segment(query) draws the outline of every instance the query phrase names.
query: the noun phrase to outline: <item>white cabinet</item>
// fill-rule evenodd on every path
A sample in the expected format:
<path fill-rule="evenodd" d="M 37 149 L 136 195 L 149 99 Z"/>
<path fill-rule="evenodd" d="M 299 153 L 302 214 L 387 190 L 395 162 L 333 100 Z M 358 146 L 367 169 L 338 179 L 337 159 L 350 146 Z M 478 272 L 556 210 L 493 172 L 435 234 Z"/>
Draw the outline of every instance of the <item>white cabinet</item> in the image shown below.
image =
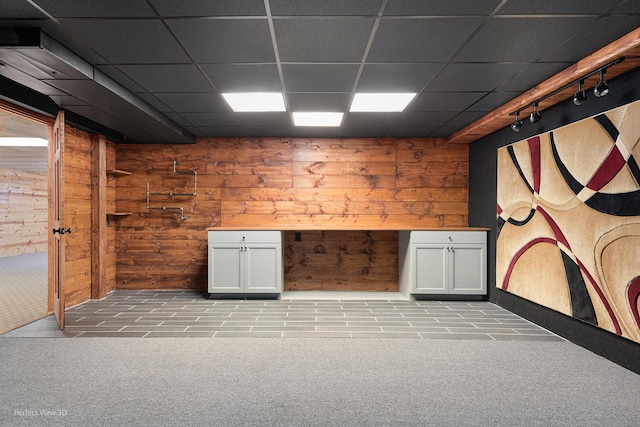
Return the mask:
<path fill-rule="evenodd" d="M 401 231 L 399 235 L 400 265 L 400 291 L 405 295 L 486 295 L 487 265 L 486 255 L 487 247 L 487 233 L 483 231 Z"/>
<path fill-rule="evenodd" d="M 208 293 L 213 294 L 230 294 L 234 293 L 253 294 L 281 294 L 283 287 L 282 231 L 208 231 Z"/>

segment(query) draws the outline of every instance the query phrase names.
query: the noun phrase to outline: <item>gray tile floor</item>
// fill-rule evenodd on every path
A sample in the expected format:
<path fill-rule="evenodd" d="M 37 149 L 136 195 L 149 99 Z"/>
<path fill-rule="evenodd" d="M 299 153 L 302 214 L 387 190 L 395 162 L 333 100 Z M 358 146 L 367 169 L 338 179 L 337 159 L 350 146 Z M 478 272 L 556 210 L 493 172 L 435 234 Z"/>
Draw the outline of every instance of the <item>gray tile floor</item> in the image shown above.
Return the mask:
<path fill-rule="evenodd" d="M 250 299 L 228 299 L 208 300 L 203 293 L 190 291 L 116 291 L 101 301 L 90 301 L 66 311 L 66 329 L 59 331 L 52 316 L 2 335 L 2 337 L 184 337 L 325 338 L 386 338 L 562 341 L 562 338 L 494 304 L 484 301 L 413 301 L 397 299 L 315 299 L 283 298 L 278 300 Z"/>

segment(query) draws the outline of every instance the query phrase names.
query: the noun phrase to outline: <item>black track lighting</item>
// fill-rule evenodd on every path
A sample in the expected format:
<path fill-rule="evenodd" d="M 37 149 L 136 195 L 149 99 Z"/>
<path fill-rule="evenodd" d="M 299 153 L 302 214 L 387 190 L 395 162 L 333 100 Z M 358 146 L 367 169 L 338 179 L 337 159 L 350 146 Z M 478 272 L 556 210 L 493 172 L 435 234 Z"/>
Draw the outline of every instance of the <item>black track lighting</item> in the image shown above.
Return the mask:
<path fill-rule="evenodd" d="M 539 121 L 540 121 L 541 115 L 538 111 L 538 102 L 535 102 L 533 105 L 533 111 L 530 115 L 529 119 L 531 123 L 535 123 Z"/>
<path fill-rule="evenodd" d="M 511 125 L 512 130 L 516 132 L 519 132 L 522 127 L 522 123 L 523 124 L 521 120 L 519 120 L 519 111 L 517 111 L 513 114 L 515 114 L 515 120 Z"/>
<path fill-rule="evenodd" d="M 606 69 L 601 69 L 600 72 L 600 80 L 596 85 L 594 88 L 594 95 L 597 97 L 602 97 L 608 94 L 609 93 L 609 89 L 607 84 L 603 77 L 605 73 Z"/>
<path fill-rule="evenodd" d="M 580 79 L 578 83 L 578 91 L 574 94 L 573 101 L 575 105 L 581 105 L 585 103 L 586 101 L 586 93 L 582 87 L 584 83 L 584 79 Z"/>
<path fill-rule="evenodd" d="M 541 113 L 538 111 L 539 103 L 566 90 L 571 86 L 578 82 L 578 89 L 573 96 L 573 103 L 578 106 L 584 104 L 587 100 L 587 95 L 584 86 L 587 79 L 598 74 L 599 74 L 599 80 L 592 90 L 596 97 L 603 97 L 607 95 L 610 90 L 607 83 L 604 79 L 604 75 L 609 68 L 616 65 L 625 60 L 623 56 L 609 63 L 582 76 L 579 80 L 575 80 L 537 99 L 531 104 L 533 111 L 528 118 L 531 123 L 538 123 L 541 119 Z M 515 116 L 515 121 L 511 123 L 511 129 L 516 132 L 520 131 L 524 122 L 519 119 L 520 110 L 508 114 Z M 517 108 L 526 108 L 521 103 Z"/>

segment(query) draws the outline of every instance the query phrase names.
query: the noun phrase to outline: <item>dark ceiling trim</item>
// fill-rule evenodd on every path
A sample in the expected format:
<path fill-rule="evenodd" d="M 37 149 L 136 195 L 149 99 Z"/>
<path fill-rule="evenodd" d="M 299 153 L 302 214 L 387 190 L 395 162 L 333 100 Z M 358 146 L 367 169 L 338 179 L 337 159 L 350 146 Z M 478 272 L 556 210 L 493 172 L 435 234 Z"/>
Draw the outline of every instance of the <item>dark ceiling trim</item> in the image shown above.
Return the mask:
<path fill-rule="evenodd" d="M 55 117 L 59 108 L 55 102 L 51 98 L 25 86 L 15 82 L 12 80 L 0 75 L 0 98 L 12 104 L 14 104 L 26 109 L 48 117 Z"/>
<path fill-rule="evenodd" d="M 109 141 L 116 142 L 126 142 L 126 138 L 123 134 L 86 118 L 69 110 L 64 110 L 65 116 L 65 123 L 85 132 L 92 134 L 97 134 L 104 135 Z"/>
<path fill-rule="evenodd" d="M 52 93 L 64 93 L 71 99 L 75 98 L 76 102 L 63 103 L 59 106 L 48 97 L 49 103 L 38 97 L 32 96 L 33 100 L 46 105 L 46 112 L 51 114 L 52 102 L 56 111 L 61 108 L 75 113 L 77 117 L 84 117 L 86 123 L 96 123 L 100 133 L 106 129 L 112 129 L 111 135 L 122 135 L 116 139 L 128 142 L 157 143 L 196 143 L 196 138 L 191 134 L 134 94 L 98 70 L 92 65 L 72 52 L 39 28 L 1 28 L 0 33 L 0 58 L 10 72 L 18 76 L 17 82 L 40 93 L 44 87 L 50 89 Z M 6 96 L 4 87 L 1 92 Z"/>

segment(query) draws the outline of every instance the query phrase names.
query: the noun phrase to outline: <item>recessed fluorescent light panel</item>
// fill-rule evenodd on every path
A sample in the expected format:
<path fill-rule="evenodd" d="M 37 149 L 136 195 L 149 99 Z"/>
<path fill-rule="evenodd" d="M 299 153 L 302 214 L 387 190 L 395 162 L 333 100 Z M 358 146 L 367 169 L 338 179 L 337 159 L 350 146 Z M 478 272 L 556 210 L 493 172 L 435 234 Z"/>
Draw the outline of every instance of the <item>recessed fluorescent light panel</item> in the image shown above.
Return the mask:
<path fill-rule="evenodd" d="M 222 93 L 222 95 L 233 110 L 235 112 L 278 112 L 285 111 L 284 99 L 281 93 L 263 92 L 252 92 L 248 93 Z"/>
<path fill-rule="evenodd" d="M 350 112 L 402 112 L 404 109 L 411 101 L 415 97 L 416 93 L 356 93 L 350 108 Z"/>
<path fill-rule="evenodd" d="M 48 139 L 36 138 L 12 137 L 5 137 L 0 139 L 0 146 L 13 147 L 48 147 Z"/>
<path fill-rule="evenodd" d="M 308 126 L 331 127 L 339 127 L 342 121 L 343 113 L 339 112 L 293 112 L 293 119 L 295 126 Z"/>

